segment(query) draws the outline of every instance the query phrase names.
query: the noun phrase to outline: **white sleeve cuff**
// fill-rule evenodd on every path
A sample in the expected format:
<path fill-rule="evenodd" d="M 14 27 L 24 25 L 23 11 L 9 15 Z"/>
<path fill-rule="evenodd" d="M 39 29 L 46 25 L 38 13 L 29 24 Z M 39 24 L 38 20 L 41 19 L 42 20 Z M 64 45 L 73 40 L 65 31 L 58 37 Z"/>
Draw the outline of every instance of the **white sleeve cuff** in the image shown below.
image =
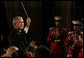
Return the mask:
<path fill-rule="evenodd" d="M 27 33 L 29 29 L 30 28 L 25 27 L 24 30 L 26 34 L 27 34 Z"/>

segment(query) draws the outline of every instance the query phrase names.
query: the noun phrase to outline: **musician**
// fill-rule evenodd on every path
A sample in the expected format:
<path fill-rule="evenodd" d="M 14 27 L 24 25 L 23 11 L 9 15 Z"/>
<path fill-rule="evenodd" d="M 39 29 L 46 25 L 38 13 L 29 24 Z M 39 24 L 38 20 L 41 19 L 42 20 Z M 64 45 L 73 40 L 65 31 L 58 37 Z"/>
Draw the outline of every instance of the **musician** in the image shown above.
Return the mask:
<path fill-rule="evenodd" d="M 67 52 L 66 50 L 67 56 L 68 57 L 78 57 L 79 51 L 80 53 L 83 47 L 83 33 L 80 33 L 83 31 L 80 31 L 81 23 L 82 22 L 78 20 L 74 20 L 72 21 L 73 25 L 73 31 L 70 31 L 67 36 L 65 41 L 65 45 Z"/>
<path fill-rule="evenodd" d="M 59 57 L 63 57 L 64 51 L 64 43 L 63 42 L 66 36 L 66 33 L 63 27 L 62 26 L 62 21 L 63 19 L 61 17 L 57 16 L 55 18 L 54 16 L 55 23 L 55 27 L 51 27 L 49 30 L 49 34 L 47 38 L 47 42 L 48 42 L 52 43 L 50 45 L 50 50 L 51 56 Z"/>
<path fill-rule="evenodd" d="M 32 20 L 28 17 L 26 20 L 26 26 L 24 28 L 24 22 L 22 17 L 21 16 L 17 16 L 13 18 L 13 28 L 10 33 L 9 36 L 8 41 L 9 39 L 9 46 L 16 46 L 17 47 L 22 51 L 28 46 L 31 40 L 28 38 L 26 38 L 26 35 L 28 32 L 31 21 Z M 27 41 L 28 40 L 30 41 Z"/>

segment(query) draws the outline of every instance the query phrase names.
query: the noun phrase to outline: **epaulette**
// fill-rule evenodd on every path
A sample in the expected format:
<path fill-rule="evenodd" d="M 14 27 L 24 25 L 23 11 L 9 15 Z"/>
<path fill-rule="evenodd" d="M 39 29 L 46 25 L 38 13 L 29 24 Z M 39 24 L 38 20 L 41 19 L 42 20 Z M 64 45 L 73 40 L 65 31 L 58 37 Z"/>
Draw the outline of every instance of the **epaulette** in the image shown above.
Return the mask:
<path fill-rule="evenodd" d="M 70 31 L 69 33 L 68 31 L 68 34 L 72 34 L 73 32 L 74 31 Z"/>
<path fill-rule="evenodd" d="M 54 30 L 55 28 L 56 27 L 53 27 L 49 28 L 49 30 Z"/>

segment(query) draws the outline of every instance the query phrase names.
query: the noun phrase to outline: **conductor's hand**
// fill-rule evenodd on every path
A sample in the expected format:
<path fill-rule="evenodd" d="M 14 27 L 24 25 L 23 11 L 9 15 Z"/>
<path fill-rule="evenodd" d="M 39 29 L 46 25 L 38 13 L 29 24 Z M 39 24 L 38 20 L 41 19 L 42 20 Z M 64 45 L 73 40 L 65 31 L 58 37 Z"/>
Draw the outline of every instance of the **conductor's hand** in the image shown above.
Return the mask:
<path fill-rule="evenodd" d="M 31 21 L 32 20 L 28 17 L 27 16 L 26 23 L 26 27 L 29 28 Z"/>

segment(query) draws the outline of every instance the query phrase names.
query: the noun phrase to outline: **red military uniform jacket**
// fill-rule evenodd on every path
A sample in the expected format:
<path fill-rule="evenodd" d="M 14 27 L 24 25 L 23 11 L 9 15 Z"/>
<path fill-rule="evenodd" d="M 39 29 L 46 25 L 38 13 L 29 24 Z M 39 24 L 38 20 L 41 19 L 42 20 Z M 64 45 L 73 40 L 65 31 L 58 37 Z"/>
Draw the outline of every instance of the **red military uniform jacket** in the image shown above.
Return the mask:
<path fill-rule="evenodd" d="M 68 34 L 64 43 L 66 48 L 64 48 L 68 51 L 66 51 L 67 55 L 71 54 L 73 58 L 74 57 L 77 57 L 78 55 L 78 54 L 83 46 L 83 42 L 80 41 L 84 39 L 80 38 L 79 39 L 80 34 L 72 32 L 68 32 L 70 33 Z"/>
<path fill-rule="evenodd" d="M 57 55 L 55 54 L 59 55 L 57 54 L 63 54 L 64 50 L 64 43 L 63 43 L 65 38 L 65 34 L 66 34 L 64 30 L 62 29 L 60 29 L 59 36 L 56 35 L 56 31 L 57 32 L 55 28 L 53 27 L 51 28 L 50 28 L 48 37 L 47 38 L 47 42 L 50 42 L 50 52 L 52 56 L 52 54 Z"/>

